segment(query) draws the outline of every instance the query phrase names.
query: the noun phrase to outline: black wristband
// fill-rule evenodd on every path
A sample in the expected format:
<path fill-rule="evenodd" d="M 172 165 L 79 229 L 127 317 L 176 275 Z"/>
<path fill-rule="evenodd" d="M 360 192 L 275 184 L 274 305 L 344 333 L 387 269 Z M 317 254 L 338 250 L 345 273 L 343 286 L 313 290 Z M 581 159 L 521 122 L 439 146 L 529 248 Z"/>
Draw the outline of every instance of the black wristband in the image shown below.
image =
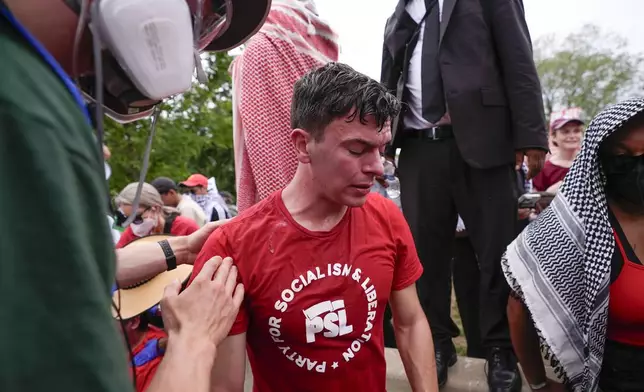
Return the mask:
<path fill-rule="evenodd" d="M 175 269 L 176 269 L 177 266 L 176 261 L 176 257 L 168 241 L 167 240 L 163 240 L 158 242 L 158 243 L 161 247 L 165 255 L 166 262 L 168 271 Z"/>

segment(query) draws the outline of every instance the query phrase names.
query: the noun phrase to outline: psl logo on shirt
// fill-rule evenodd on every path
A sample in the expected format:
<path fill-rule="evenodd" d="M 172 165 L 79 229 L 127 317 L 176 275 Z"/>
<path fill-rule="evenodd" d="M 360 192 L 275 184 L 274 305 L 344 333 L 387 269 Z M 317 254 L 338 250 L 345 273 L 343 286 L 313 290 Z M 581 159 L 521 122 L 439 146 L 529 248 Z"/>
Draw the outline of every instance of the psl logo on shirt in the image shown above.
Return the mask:
<path fill-rule="evenodd" d="M 306 339 L 307 343 L 314 343 L 316 339 L 315 335 L 324 331 L 323 336 L 329 338 L 333 338 L 345 335 L 353 332 L 353 326 L 347 324 L 347 319 L 345 307 L 343 300 L 338 300 L 332 301 L 328 300 L 319 303 L 310 307 L 304 311 L 306 328 Z"/>
<path fill-rule="evenodd" d="M 280 294 L 280 298 L 275 303 L 274 308 L 277 313 L 268 318 L 268 332 L 270 337 L 285 357 L 300 368 L 325 374 L 328 362 L 331 369 L 337 369 L 343 363 L 350 363 L 358 354 L 363 346 L 370 343 L 378 308 L 378 298 L 374 284 L 368 276 L 363 276 L 362 270 L 347 264 L 330 263 L 325 266 L 318 266 L 294 278 L 288 287 L 283 289 Z M 302 352 L 304 347 L 296 347 L 289 342 L 288 336 L 284 336 L 282 329 L 283 313 L 287 312 L 298 293 L 302 291 L 319 280 L 334 276 L 344 278 L 359 285 L 363 291 L 367 302 L 366 307 L 366 319 L 362 333 L 351 341 L 346 348 L 338 351 L 335 358 L 313 358 Z M 354 325 L 347 325 L 347 311 L 343 299 L 326 300 L 309 307 L 303 311 L 305 318 L 306 344 L 324 344 L 324 339 L 318 339 L 320 334 L 327 338 L 334 338 L 353 333 Z M 316 354 L 313 350 L 310 354 Z"/>

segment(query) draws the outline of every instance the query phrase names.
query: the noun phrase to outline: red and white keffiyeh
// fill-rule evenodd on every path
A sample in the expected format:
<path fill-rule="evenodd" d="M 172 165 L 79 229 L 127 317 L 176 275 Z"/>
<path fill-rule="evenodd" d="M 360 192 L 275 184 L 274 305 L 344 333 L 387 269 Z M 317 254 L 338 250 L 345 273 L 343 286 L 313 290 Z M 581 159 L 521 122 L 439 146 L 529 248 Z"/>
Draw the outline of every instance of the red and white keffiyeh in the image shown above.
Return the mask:
<path fill-rule="evenodd" d="M 331 61 L 337 61 L 339 52 L 337 37 L 328 24 L 319 18 L 312 0 L 273 0 L 271 10 L 262 29 L 247 42 L 242 54 L 235 58 L 231 66 L 233 85 L 233 122 L 237 201 L 239 213 L 287 185 L 294 175 L 297 165 L 295 153 L 290 142 L 290 109 L 293 87 L 296 81 L 310 70 Z"/>

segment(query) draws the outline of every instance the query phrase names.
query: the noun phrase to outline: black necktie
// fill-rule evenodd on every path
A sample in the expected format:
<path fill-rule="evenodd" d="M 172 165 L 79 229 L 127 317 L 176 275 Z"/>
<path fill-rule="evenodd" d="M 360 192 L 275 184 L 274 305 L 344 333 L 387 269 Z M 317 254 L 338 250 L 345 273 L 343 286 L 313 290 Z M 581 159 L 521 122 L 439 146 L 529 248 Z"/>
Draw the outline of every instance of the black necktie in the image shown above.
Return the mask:
<path fill-rule="evenodd" d="M 440 10 L 436 0 L 425 0 L 426 7 L 431 10 L 425 21 L 423 40 L 421 77 L 422 81 L 422 113 L 424 118 L 431 123 L 435 124 L 442 118 L 446 111 L 442 79 L 439 64 L 439 48 L 440 26 L 439 14 Z"/>

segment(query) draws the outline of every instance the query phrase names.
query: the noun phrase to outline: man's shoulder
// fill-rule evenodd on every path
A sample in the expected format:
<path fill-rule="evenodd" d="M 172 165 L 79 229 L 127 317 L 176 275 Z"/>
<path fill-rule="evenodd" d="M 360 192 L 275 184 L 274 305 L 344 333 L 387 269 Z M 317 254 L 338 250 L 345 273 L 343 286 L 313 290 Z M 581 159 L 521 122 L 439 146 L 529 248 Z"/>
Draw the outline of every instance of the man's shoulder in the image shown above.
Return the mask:
<path fill-rule="evenodd" d="M 365 204 L 360 208 L 371 216 L 387 216 L 391 214 L 392 208 L 397 208 L 394 202 L 387 198 L 377 192 L 371 192 L 367 197 Z"/>
<path fill-rule="evenodd" d="M 224 226 L 222 226 L 222 231 L 228 238 L 233 237 L 237 240 L 247 234 L 259 231 L 265 231 L 266 225 L 277 218 L 279 213 L 279 208 L 276 202 L 276 197 L 280 197 L 280 193 L 278 192 L 271 195 L 265 199 L 255 204 L 241 213 Z"/>

